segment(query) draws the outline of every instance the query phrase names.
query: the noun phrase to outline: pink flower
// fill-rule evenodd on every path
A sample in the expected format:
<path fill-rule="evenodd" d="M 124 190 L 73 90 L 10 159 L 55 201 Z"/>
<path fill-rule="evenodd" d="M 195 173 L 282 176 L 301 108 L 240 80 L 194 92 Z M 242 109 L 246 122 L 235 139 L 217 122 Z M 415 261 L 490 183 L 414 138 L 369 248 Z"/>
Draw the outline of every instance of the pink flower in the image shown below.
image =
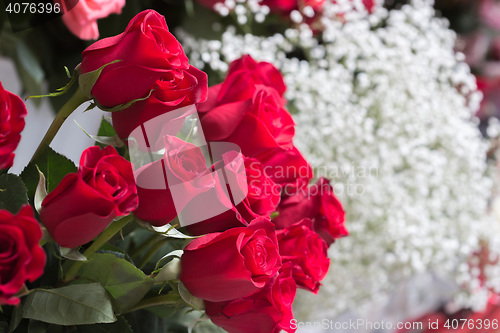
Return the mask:
<path fill-rule="evenodd" d="M 108 16 L 113 13 L 120 14 L 125 4 L 125 0 L 81 0 L 72 8 L 67 8 L 67 5 L 65 1 L 55 0 L 61 4 L 61 9 L 64 14 L 62 17 L 63 22 L 72 33 L 79 38 L 85 40 L 98 40 L 99 34 L 97 20 Z"/>
<path fill-rule="evenodd" d="M 483 0 L 480 5 L 479 12 L 480 17 L 486 24 L 495 29 L 500 30 L 500 1 L 494 0 Z"/>

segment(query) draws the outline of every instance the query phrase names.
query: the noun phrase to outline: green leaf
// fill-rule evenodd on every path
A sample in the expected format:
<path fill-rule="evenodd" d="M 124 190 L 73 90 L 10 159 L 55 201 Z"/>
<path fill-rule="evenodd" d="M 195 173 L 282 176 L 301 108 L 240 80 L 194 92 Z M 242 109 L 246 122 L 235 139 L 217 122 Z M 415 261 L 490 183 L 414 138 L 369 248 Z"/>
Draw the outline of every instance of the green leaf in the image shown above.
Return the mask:
<path fill-rule="evenodd" d="M 47 97 L 55 97 L 60 96 L 68 92 L 76 81 L 77 81 L 78 75 L 76 71 L 76 69 L 71 77 L 69 74 L 69 71 L 67 67 L 64 67 L 67 75 L 70 80 L 64 87 L 58 88 L 57 88 L 55 92 L 50 93 L 43 95 L 31 95 L 26 98 L 27 99 L 37 99 Z"/>
<path fill-rule="evenodd" d="M 147 230 L 155 232 L 163 236 L 168 238 L 187 239 L 194 239 L 199 237 L 197 236 L 193 236 L 185 235 L 170 224 L 167 224 L 163 226 L 159 227 L 152 226 L 150 223 L 144 221 L 139 219 L 140 218 L 135 217 L 136 222 L 142 227 Z"/>
<path fill-rule="evenodd" d="M 203 310 L 204 308 L 204 303 L 202 299 L 197 298 L 190 294 L 190 293 L 181 281 L 178 285 L 178 290 L 179 294 L 186 303 L 195 309 L 199 311 Z"/>
<path fill-rule="evenodd" d="M 112 107 L 106 107 L 102 105 L 100 105 L 96 100 L 95 103 L 102 111 L 111 112 L 117 112 L 125 109 L 128 108 L 134 104 L 134 103 L 148 99 L 156 89 L 156 88 L 152 89 L 151 89 L 148 95 L 144 97 L 129 101 L 129 102 Z"/>
<path fill-rule="evenodd" d="M 87 136 L 95 141 L 102 146 L 105 146 L 110 145 L 116 147 L 122 147 L 125 145 L 123 141 L 116 135 L 112 137 L 104 136 L 95 136 L 90 134 L 81 126 L 74 120 L 77 125 Z"/>
<path fill-rule="evenodd" d="M 75 261 L 87 261 L 87 259 L 83 254 L 79 252 L 79 248 L 71 248 L 59 247 L 59 249 L 61 256 L 67 259 Z"/>
<path fill-rule="evenodd" d="M 123 60 L 115 60 L 111 62 L 102 66 L 98 69 L 91 72 L 85 73 L 80 75 L 78 78 L 79 85 L 81 89 L 85 96 L 92 98 L 91 91 L 93 87 L 97 81 L 101 73 L 104 69 L 107 66 L 121 61 Z"/>
<path fill-rule="evenodd" d="M 131 328 L 127 321 L 123 317 L 119 317 L 115 323 L 104 324 L 86 325 L 77 327 L 79 333 L 133 333 Z"/>
<path fill-rule="evenodd" d="M 157 263 L 156 265 L 155 272 L 159 268 L 164 260 L 171 257 L 176 257 L 179 259 L 181 258 L 183 254 L 183 250 L 175 250 L 171 252 L 162 257 Z"/>
<path fill-rule="evenodd" d="M 15 307 L 12 313 L 11 318 L 9 329 L 9 331 L 7 332 L 11 333 L 18 327 L 22 319 L 23 315 L 23 307 L 22 303 Z"/>
<path fill-rule="evenodd" d="M 117 134 L 115 130 L 110 122 L 105 119 L 107 118 L 103 116 L 97 135 L 99 136 L 103 136 L 112 137 L 116 136 Z"/>
<path fill-rule="evenodd" d="M 9 174 L 5 174 L 0 177 L 0 209 L 6 209 L 15 215 L 21 207 L 21 206 L 28 203 L 27 189 L 21 178 L 15 175 Z"/>
<path fill-rule="evenodd" d="M 39 173 L 39 180 L 34 197 L 34 206 L 37 212 L 40 212 L 41 207 L 43 201 L 47 195 L 46 182 L 44 174 L 40 171 L 38 167 L 37 168 L 37 169 Z"/>
<path fill-rule="evenodd" d="M 38 289 L 29 294 L 26 298 L 23 308 L 23 317 L 58 325 L 80 325 L 100 323 L 111 323 L 117 320 L 113 312 L 111 302 L 104 288 L 98 283 L 74 285 L 53 289 Z"/>
<path fill-rule="evenodd" d="M 142 271 L 126 260 L 118 258 L 112 254 L 106 253 L 95 253 L 81 268 L 79 274 L 80 279 L 98 282 L 100 282 L 117 302 L 122 312 L 130 308 L 141 300 L 151 288 L 153 284 L 153 280 L 145 275 Z"/>
<path fill-rule="evenodd" d="M 47 147 L 41 155 L 33 162 L 29 163 L 27 167 L 23 171 L 20 176 L 25 182 L 28 192 L 28 196 L 31 202 L 34 202 L 34 195 L 40 179 L 39 170 L 44 174 L 47 182 L 47 191 L 50 193 L 59 183 L 65 175 L 72 172 L 76 172 L 77 169 L 73 162 L 66 157 L 56 152 L 51 147 Z"/>

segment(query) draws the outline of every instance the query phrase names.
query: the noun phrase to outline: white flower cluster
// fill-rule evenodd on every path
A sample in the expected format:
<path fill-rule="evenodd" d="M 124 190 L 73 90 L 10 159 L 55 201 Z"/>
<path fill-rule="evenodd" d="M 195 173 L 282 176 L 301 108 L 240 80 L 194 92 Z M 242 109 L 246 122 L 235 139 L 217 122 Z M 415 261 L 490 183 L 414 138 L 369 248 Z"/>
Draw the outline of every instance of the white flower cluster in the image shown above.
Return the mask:
<path fill-rule="evenodd" d="M 473 117 L 481 97 L 476 90 L 475 81 L 461 55 L 453 52 L 455 37 L 445 21 L 436 17 L 430 0 L 414 0 L 399 9 L 388 10 L 378 5 L 370 16 L 359 0 L 337 0 L 335 4 L 325 4 L 321 44 L 306 23 L 270 37 L 235 34 L 236 29 L 229 27 L 218 41 L 201 40 L 182 31 L 178 34 L 194 66 L 224 73 L 231 61 L 247 53 L 258 60 L 272 62 L 282 71 L 288 88 L 286 96 L 297 125 L 295 143 L 317 169 L 317 174 L 331 178 L 338 196 L 344 205 L 349 236 L 336 242 L 330 249 L 331 269 L 318 296 L 303 300 L 301 309 L 311 312 L 309 317 L 326 318 L 371 300 L 381 302 L 388 297 L 391 286 L 421 272 L 430 271 L 444 278 L 453 280 L 464 290 L 455 297 L 459 305 L 481 307 L 487 299 L 486 290 L 480 286 L 479 269 L 471 269 L 472 257 L 479 247 L 480 240 L 489 241 L 492 253 L 500 252 L 494 238 L 499 238 L 500 226 L 486 215 L 493 182 L 487 177 L 486 144 L 481 137 Z M 487 286 L 500 290 L 500 270 L 498 266 L 487 266 Z M 302 50 L 304 61 L 291 57 L 297 50 Z"/>

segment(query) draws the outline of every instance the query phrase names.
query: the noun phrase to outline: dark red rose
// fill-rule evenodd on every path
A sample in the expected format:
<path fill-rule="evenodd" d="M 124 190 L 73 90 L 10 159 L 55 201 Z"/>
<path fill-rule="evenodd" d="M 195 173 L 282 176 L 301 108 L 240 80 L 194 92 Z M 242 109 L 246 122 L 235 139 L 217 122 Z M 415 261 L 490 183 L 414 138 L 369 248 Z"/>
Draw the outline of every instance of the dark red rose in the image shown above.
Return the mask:
<path fill-rule="evenodd" d="M 193 296 L 206 300 L 216 302 L 226 301 L 248 296 L 261 290 L 279 270 L 281 264 L 274 226 L 267 218 L 257 218 L 246 227 L 234 228 L 221 233 L 208 234 L 189 243 L 184 250 L 181 260 L 181 272 L 180 279 Z"/>
<path fill-rule="evenodd" d="M 193 199 L 185 208 L 181 214 L 182 219 L 190 221 L 204 221 L 186 226 L 191 234 L 198 235 L 224 231 L 231 228 L 245 226 L 257 217 L 269 217 L 275 211 L 280 200 L 280 188 L 270 179 L 266 175 L 262 165 L 257 159 L 243 158 L 235 152 L 223 154 L 223 160 L 214 166 L 214 176 L 216 180 L 216 186 L 210 191 L 204 193 Z M 199 210 L 199 208 L 212 204 L 210 197 L 219 199 L 222 213 L 209 219 L 204 218 L 209 210 L 213 210 L 214 206 Z M 200 214 L 206 214 L 203 216 L 196 216 Z M 220 172 L 224 169 L 224 173 Z"/>
<path fill-rule="evenodd" d="M 137 205 L 137 191 L 135 186 L 131 164 L 117 153 L 113 147 L 107 147 L 101 151 L 98 147 L 90 147 L 82 153 L 81 164 L 78 173 L 71 173 L 65 176 L 57 187 L 43 200 L 40 215 L 41 220 L 55 241 L 63 247 L 74 248 L 89 242 L 103 231 L 115 217 L 127 214 L 134 210 Z"/>
<path fill-rule="evenodd" d="M 341 204 L 335 196 L 333 189 L 326 178 L 320 178 L 317 183 L 306 188 L 301 189 L 295 194 L 288 197 L 282 201 L 278 208 L 279 215 L 272 220 L 279 229 L 287 228 L 305 218 L 312 219 L 314 231 L 318 233 L 329 246 L 336 239 L 342 237 L 347 236 L 348 232 L 344 226 L 345 214 Z"/>
<path fill-rule="evenodd" d="M 12 166 L 14 157 L 14 152 L 18 145 L 21 138 L 20 132 L 24 129 L 25 123 L 24 118 L 27 114 L 26 108 L 22 100 L 16 95 L 5 90 L 0 82 L 0 169 L 7 169 Z"/>
<path fill-rule="evenodd" d="M 142 167 L 136 171 L 136 176 L 139 199 L 139 205 L 134 214 L 139 218 L 156 226 L 161 226 L 166 224 L 176 217 L 181 210 L 196 196 L 211 189 L 215 186 L 214 178 L 206 166 L 206 161 L 199 147 L 172 136 L 165 136 L 165 153 L 163 158 Z"/>
<path fill-rule="evenodd" d="M 207 141 L 231 142 L 238 145 L 245 156 L 257 159 L 262 162 L 266 170 L 266 174 L 276 183 L 283 186 L 292 183 L 297 183 L 297 177 L 291 177 L 292 174 L 298 174 L 297 168 L 305 169 L 304 176 L 298 183 L 307 183 L 312 176 L 312 170 L 300 153 L 293 145 L 294 130 L 295 125 L 290 114 L 285 108 L 283 96 L 286 89 L 281 75 L 278 70 L 268 63 L 263 62 L 257 63 L 248 55 L 232 63 L 226 79 L 223 83 L 209 88 L 209 96 L 206 102 L 199 105 L 199 112 L 202 128 Z M 274 174 L 282 170 L 282 176 L 278 177 Z"/>
<path fill-rule="evenodd" d="M 291 266 L 289 263 L 283 265 L 280 272 L 273 277 L 264 289 L 253 295 L 243 298 L 222 302 L 215 302 L 205 301 L 206 314 L 209 316 L 213 323 L 221 327 L 230 333 L 248 333 L 261 332 L 278 333 L 284 330 L 287 332 L 295 332 L 296 329 L 292 328 L 293 318 L 292 306 L 295 296 L 297 287 L 291 275 Z"/>
<path fill-rule="evenodd" d="M 82 56 L 81 70 L 82 74 L 96 70 L 107 64 L 117 60 L 121 61 L 105 67 L 91 91 L 91 95 L 104 107 L 114 107 L 138 99 L 147 97 L 150 92 L 154 90 L 150 100 L 143 101 L 123 111 L 113 113 L 113 123 L 120 137 L 126 138 L 134 128 L 138 127 L 145 121 L 174 109 L 204 101 L 207 93 L 207 77 L 205 73 L 190 65 L 181 45 L 169 31 L 163 16 L 152 10 L 146 10 L 135 16 L 122 34 L 100 40 L 96 42 L 83 51 Z"/>
<path fill-rule="evenodd" d="M 277 231 L 277 236 L 280 250 L 280 254 L 283 262 L 291 262 L 293 266 L 292 273 L 294 279 L 298 286 L 316 293 L 319 289 L 321 280 L 323 280 L 327 273 L 330 265 L 330 260 L 327 256 L 327 245 L 323 239 L 316 233 L 312 229 L 312 221 L 308 219 L 304 219 L 298 223 L 284 229 Z"/>
<path fill-rule="evenodd" d="M 0 210 L 0 305 L 14 305 L 19 304 L 19 299 L 15 296 L 22 288 L 25 282 L 29 281 L 33 282 L 43 274 L 46 258 L 44 250 L 39 246 L 39 242 L 42 237 L 42 231 L 38 222 L 34 217 L 32 209 L 29 205 L 25 205 L 20 210 L 16 216 L 5 210 Z"/>

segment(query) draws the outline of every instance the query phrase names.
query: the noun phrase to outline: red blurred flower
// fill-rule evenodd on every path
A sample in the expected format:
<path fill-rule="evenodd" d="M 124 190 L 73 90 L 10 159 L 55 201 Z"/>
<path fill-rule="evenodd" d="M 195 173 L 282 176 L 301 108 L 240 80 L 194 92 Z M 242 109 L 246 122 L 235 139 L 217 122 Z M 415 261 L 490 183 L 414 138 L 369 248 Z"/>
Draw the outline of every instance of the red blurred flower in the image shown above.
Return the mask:
<path fill-rule="evenodd" d="M 12 167 L 14 156 L 14 152 L 18 145 L 21 138 L 20 132 L 24 129 L 25 123 L 24 118 L 27 114 L 26 108 L 22 100 L 16 95 L 5 90 L 0 82 L 0 169 L 6 169 Z"/>

